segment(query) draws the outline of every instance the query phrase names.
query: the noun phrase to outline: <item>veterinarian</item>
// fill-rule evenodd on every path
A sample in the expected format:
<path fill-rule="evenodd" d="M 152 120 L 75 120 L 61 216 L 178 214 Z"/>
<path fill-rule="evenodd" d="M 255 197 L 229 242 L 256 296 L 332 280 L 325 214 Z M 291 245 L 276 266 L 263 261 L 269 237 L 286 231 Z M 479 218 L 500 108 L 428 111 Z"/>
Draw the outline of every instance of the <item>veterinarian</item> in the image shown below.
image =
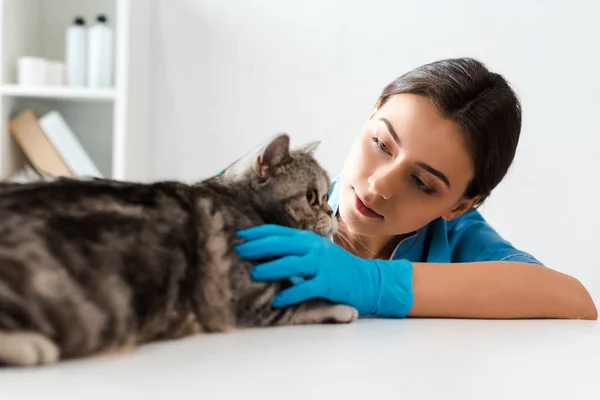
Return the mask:
<path fill-rule="evenodd" d="M 373 112 L 353 144 L 339 177 L 334 179 L 328 202 L 340 219 L 340 229 L 332 241 L 310 232 L 280 226 L 264 225 L 238 232 L 245 241 L 235 249 L 243 259 L 275 259 L 252 268 L 251 274 L 254 281 L 266 281 L 301 276 L 295 285 L 277 294 L 271 305 L 281 307 L 317 297 L 354 306 L 361 316 L 388 317 L 535 318 L 597 319 L 597 310 L 587 290 L 574 278 L 546 267 L 531 254 L 516 248 L 498 234 L 476 210 L 503 179 L 513 160 L 521 129 L 521 107 L 517 97 L 505 79 L 474 59 L 449 59 L 421 66 L 396 79 L 384 89 Z"/>

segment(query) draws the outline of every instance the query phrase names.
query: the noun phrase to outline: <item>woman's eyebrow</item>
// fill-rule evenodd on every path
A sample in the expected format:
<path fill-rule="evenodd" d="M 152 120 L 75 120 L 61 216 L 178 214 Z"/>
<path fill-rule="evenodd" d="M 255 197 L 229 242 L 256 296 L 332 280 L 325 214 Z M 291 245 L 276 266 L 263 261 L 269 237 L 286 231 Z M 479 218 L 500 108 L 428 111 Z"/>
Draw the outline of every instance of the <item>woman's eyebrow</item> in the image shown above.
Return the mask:
<path fill-rule="evenodd" d="M 452 187 L 451 186 L 449 181 L 445 174 L 438 170 L 425 163 L 421 162 L 415 162 L 417 163 L 415 164 L 424 169 L 428 172 L 437 177 L 442 181 L 443 181 L 448 188 Z"/>
<path fill-rule="evenodd" d="M 400 145 L 400 141 L 399 137 L 393 127 L 391 123 L 387 119 L 382 117 L 383 118 L 379 118 L 380 121 L 384 122 L 387 127 L 390 134 L 396 142 Z"/>

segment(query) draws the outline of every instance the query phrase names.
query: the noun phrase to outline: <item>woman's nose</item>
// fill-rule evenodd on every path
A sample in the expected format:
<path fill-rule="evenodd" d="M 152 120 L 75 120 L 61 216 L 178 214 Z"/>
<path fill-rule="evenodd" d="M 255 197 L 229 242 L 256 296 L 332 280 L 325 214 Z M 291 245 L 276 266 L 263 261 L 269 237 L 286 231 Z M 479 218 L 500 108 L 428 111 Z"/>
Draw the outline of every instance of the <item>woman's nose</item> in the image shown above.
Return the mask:
<path fill-rule="evenodd" d="M 399 167 L 392 168 L 385 166 L 381 166 L 372 173 L 368 178 L 369 190 L 374 194 L 382 197 L 384 200 L 389 200 L 392 196 L 398 181 L 400 183 L 399 171 Z"/>

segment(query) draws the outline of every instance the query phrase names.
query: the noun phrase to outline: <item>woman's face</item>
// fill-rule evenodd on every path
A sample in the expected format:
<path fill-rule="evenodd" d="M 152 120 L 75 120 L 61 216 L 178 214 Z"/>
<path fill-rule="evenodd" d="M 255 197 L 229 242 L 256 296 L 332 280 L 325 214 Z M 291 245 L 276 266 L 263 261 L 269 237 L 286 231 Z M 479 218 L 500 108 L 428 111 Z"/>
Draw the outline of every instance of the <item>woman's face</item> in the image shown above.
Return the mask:
<path fill-rule="evenodd" d="M 468 210 L 476 200 L 462 197 L 473 176 L 473 166 L 459 127 L 453 122 L 442 117 L 428 97 L 409 94 L 391 96 L 385 104 L 375 111 L 354 143 L 345 161 L 340 182 L 339 214 L 349 229 L 359 234 L 378 236 L 390 236 L 412 232 L 441 216 L 450 220 Z"/>

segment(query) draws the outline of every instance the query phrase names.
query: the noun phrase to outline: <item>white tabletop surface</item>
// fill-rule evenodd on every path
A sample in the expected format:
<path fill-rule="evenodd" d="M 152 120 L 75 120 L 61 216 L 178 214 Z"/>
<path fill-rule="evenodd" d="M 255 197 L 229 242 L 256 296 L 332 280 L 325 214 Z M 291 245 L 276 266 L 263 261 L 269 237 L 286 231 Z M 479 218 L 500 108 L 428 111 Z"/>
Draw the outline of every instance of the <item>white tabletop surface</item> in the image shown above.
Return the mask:
<path fill-rule="evenodd" d="M 430 319 L 382 320 L 360 320 L 350 325 L 318 325 L 247 330 L 223 334 L 203 335 L 182 340 L 145 346 L 132 353 L 67 363 L 31 370 L 0 370 L 0 399 L 199 399 L 279 399 L 375 399 L 379 398 L 412 399 L 600 399 L 600 323 L 595 321 L 539 320 L 513 321 Z"/>

